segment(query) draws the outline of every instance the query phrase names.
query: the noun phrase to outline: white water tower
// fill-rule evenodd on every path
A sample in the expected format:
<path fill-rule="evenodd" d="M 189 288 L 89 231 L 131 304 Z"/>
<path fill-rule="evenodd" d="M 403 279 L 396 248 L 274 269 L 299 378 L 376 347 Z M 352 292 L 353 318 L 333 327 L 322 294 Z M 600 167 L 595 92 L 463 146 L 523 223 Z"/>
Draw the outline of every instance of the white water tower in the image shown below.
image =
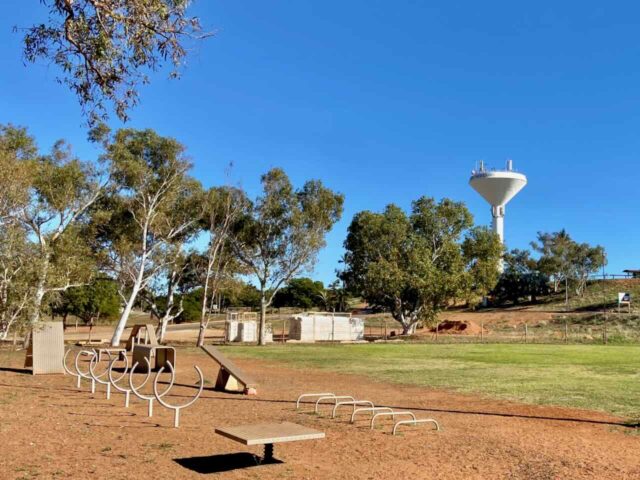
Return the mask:
<path fill-rule="evenodd" d="M 491 206 L 491 211 L 493 220 L 492 225 L 493 231 L 499 235 L 500 239 L 504 244 L 504 222 L 505 206 L 527 183 L 527 179 L 525 175 L 514 171 L 512 160 L 508 160 L 504 170 L 490 170 L 486 169 L 483 161 L 480 161 L 478 170 L 473 170 L 469 183 Z"/>

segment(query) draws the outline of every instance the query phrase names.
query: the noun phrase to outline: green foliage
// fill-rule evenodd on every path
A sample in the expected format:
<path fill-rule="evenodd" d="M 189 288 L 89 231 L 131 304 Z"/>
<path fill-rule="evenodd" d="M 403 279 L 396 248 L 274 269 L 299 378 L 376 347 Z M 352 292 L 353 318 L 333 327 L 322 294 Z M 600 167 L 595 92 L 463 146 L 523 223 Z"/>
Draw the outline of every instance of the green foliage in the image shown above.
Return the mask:
<path fill-rule="evenodd" d="M 298 307 L 304 309 L 310 309 L 316 307 L 324 307 L 324 284 L 320 281 L 314 281 L 309 278 L 296 278 L 289 281 L 286 286 L 276 293 L 273 300 L 273 306 L 278 308 L 283 307 Z"/>
<path fill-rule="evenodd" d="M 602 246 L 593 247 L 586 243 L 576 243 L 564 229 L 558 232 L 548 233 L 538 232 L 537 242 L 532 242 L 532 248 L 541 255 L 538 264 L 539 271 L 553 278 L 556 292 L 560 283 L 564 282 L 573 286 L 577 295 L 582 296 L 589 276 L 595 273 L 606 264 L 606 252 Z"/>
<path fill-rule="evenodd" d="M 503 252 L 503 247 L 498 236 L 493 231 L 486 227 L 474 227 L 469 230 L 462 244 L 462 249 L 470 282 L 469 295 L 468 299 L 470 303 L 477 303 L 491 291 L 497 283 L 500 275 L 496 260 L 499 259 Z"/>
<path fill-rule="evenodd" d="M 202 38 L 199 19 L 185 15 L 190 2 L 166 0 L 105 0 L 100 2 L 74 1 L 44 2 L 50 10 L 48 20 L 30 27 L 24 37 L 24 56 L 30 62 L 45 59 L 54 63 L 62 70 L 57 80 L 67 85 L 76 95 L 91 123 L 106 116 L 106 102 L 111 102 L 118 117 L 125 122 L 128 118 L 127 111 L 138 102 L 138 85 L 150 82 L 148 72 L 156 70 L 164 60 L 169 60 L 176 67 L 170 76 L 177 76 L 177 70 L 187 53 L 184 43 L 187 39 Z"/>
<path fill-rule="evenodd" d="M 265 324 L 264 311 L 271 303 L 278 290 L 295 275 L 312 267 L 315 262 L 318 252 L 325 244 L 325 235 L 341 217 L 344 197 L 324 187 L 320 181 L 314 180 L 306 182 L 301 189 L 295 190 L 284 171 L 276 168 L 271 170 L 262 176 L 263 194 L 254 202 L 247 202 L 229 242 L 233 252 L 238 259 L 257 280 L 261 294 L 260 343 L 264 343 L 264 330 Z"/>
<path fill-rule="evenodd" d="M 261 291 L 253 285 L 242 281 L 234 281 L 232 282 L 228 282 L 220 288 L 219 295 L 222 301 L 220 306 L 223 308 L 234 307 L 249 307 L 253 309 L 259 309 L 261 301 Z"/>
<path fill-rule="evenodd" d="M 184 153 L 184 147 L 174 139 L 160 136 L 152 130 L 123 129 L 118 131 L 110 139 L 108 130 L 103 129 L 98 136 L 107 150 L 102 159 L 110 162 L 113 188 L 109 195 L 96 209 L 93 226 L 98 240 L 96 247 L 105 261 L 105 267 L 127 293 L 128 298 L 112 339 L 112 344 L 118 344 L 129 315 L 141 292 L 154 311 L 155 307 L 150 290 L 158 290 L 163 283 L 167 288 L 167 303 L 164 314 L 154 312 L 163 318 L 162 326 L 179 311 L 179 305 L 174 300 L 175 289 L 179 287 L 184 257 L 184 246 L 198 234 L 204 194 L 201 184 L 187 174 L 191 166 Z"/>
<path fill-rule="evenodd" d="M 340 275 L 351 291 L 362 296 L 372 307 L 390 311 L 394 319 L 402 324 L 404 333 L 411 333 L 419 322 L 434 323 L 438 312 L 455 300 L 482 295 L 492 288 L 497 280 L 497 269 L 502 248 L 496 235 L 486 229 L 473 228 L 472 218 L 464 204 L 445 199 L 438 203 L 432 198 L 423 197 L 412 203 L 412 213 L 408 215 L 395 205 L 388 205 L 383 213 L 363 212 L 356 214 L 349 228 L 345 246 L 345 269 Z"/>
<path fill-rule="evenodd" d="M 502 303 L 510 301 L 516 304 L 523 298 L 531 297 L 531 301 L 535 301 L 539 297 L 549 295 L 548 277 L 537 270 L 538 264 L 535 260 L 531 258 L 529 250 L 522 250 L 514 249 L 504 255 L 504 271 L 492 293 L 497 303 Z"/>
<path fill-rule="evenodd" d="M 9 125 L 0 127 L 0 167 L 7 176 L 0 181 L 0 193 L 6 195 L 0 202 L 0 227 L 18 226 L 26 231 L 26 241 L 35 247 L 30 249 L 33 292 L 30 297 L 29 314 L 32 325 L 38 322 L 44 296 L 65 290 L 69 287 L 89 281 L 94 272 L 93 258 L 89 253 L 83 226 L 86 222 L 88 209 L 96 200 L 102 192 L 101 173 L 93 163 L 80 160 L 74 156 L 69 146 L 62 141 L 58 141 L 48 155 L 38 155 L 34 140 L 27 134 L 26 130 Z"/>
<path fill-rule="evenodd" d="M 203 290 L 200 288 L 186 294 L 183 294 L 181 299 L 183 311 L 182 312 L 177 320 L 187 322 L 193 322 L 200 321 L 201 313 L 201 307 Z"/>
<path fill-rule="evenodd" d="M 326 311 L 347 312 L 350 308 L 351 297 L 349 295 L 348 289 L 341 285 L 340 280 L 336 280 L 329 285 L 328 289 L 325 290 L 323 294 L 323 303 Z"/>
<path fill-rule="evenodd" d="M 38 154 L 34 139 L 29 135 L 26 129 L 9 124 L 0 126 L 0 170 L 2 174 L 0 178 L 0 222 L 4 222 L 20 208 L 24 207 L 28 203 L 31 173 L 29 166 Z"/>
<path fill-rule="evenodd" d="M 74 315 L 88 323 L 92 320 L 103 319 L 113 319 L 117 317 L 120 311 L 121 304 L 117 289 L 117 285 L 113 280 L 105 278 L 100 278 L 87 285 L 71 288 L 62 293 L 60 300 L 53 307 L 53 311 L 61 316 Z"/>
<path fill-rule="evenodd" d="M 27 232 L 21 225 L 13 222 L 0 224 L 0 339 L 5 339 L 11 328 L 21 329 L 27 322 L 27 316 L 29 301 L 33 294 L 33 286 L 35 282 L 36 253 L 32 244 L 28 241 Z"/>

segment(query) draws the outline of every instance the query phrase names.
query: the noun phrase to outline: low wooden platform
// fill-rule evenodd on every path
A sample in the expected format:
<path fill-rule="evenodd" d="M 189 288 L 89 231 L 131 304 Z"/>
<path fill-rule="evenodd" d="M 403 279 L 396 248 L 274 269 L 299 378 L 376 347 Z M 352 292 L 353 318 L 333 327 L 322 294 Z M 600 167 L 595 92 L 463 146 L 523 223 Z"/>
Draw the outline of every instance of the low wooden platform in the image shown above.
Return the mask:
<path fill-rule="evenodd" d="M 265 445 L 265 451 L 263 462 L 269 462 L 274 460 L 273 455 L 273 445 L 276 443 L 321 439 L 325 438 L 325 433 L 300 425 L 288 422 L 280 423 L 255 424 L 230 427 L 216 428 L 215 433 L 248 446 L 255 445 Z"/>
<path fill-rule="evenodd" d="M 134 345 L 132 356 L 132 364 L 138 363 L 139 371 L 146 372 L 147 370 L 145 358 L 148 360 L 154 371 L 158 371 L 161 367 L 168 368 L 168 362 L 175 370 L 176 364 L 176 352 L 174 347 L 162 345 Z M 151 363 L 155 356 L 155 366 Z"/>

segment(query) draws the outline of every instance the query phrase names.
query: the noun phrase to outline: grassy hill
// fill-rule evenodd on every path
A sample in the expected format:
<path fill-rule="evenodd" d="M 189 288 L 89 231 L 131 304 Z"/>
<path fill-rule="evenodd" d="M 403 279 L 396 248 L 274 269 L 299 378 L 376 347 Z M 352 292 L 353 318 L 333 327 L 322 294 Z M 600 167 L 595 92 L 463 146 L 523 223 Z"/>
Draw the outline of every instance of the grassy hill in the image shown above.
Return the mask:
<path fill-rule="evenodd" d="M 550 296 L 547 302 L 542 303 L 539 307 L 540 310 L 554 311 L 587 312 L 598 312 L 604 309 L 608 311 L 617 310 L 617 304 L 618 292 L 629 292 L 632 296 L 632 306 L 631 313 L 640 314 L 640 279 L 621 279 L 619 280 L 598 280 L 589 282 L 582 296 L 577 296 L 574 291 L 569 290 L 569 297 L 568 310 L 565 306 L 565 297 L 564 290 Z"/>

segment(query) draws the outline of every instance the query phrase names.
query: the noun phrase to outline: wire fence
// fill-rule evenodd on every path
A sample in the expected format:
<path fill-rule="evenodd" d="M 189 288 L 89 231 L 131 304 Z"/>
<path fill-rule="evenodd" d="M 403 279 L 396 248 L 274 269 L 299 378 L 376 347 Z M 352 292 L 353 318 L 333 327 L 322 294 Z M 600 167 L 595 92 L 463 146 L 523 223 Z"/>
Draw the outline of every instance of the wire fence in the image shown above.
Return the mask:
<path fill-rule="evenodd" d="M 391 341 L 401 338 L 407 341 L 429 343 L 500 343 L 547 344 L 640 344 L 640 316 L 608 314 L 606 318 L 596 315 L 579 319 L 573 319 L 533 322 L 525 322 L 508 325 L 503 325 L 462 322 L 453 322 L 453 325 L 463 329 L 437 327 L 419 330 L 413 335 L 405 337 L 399 337 L 401 330 L 398 323 L 388 321 L 368 323 L 365 328 L 365 339 L 371 341 Z"/>

